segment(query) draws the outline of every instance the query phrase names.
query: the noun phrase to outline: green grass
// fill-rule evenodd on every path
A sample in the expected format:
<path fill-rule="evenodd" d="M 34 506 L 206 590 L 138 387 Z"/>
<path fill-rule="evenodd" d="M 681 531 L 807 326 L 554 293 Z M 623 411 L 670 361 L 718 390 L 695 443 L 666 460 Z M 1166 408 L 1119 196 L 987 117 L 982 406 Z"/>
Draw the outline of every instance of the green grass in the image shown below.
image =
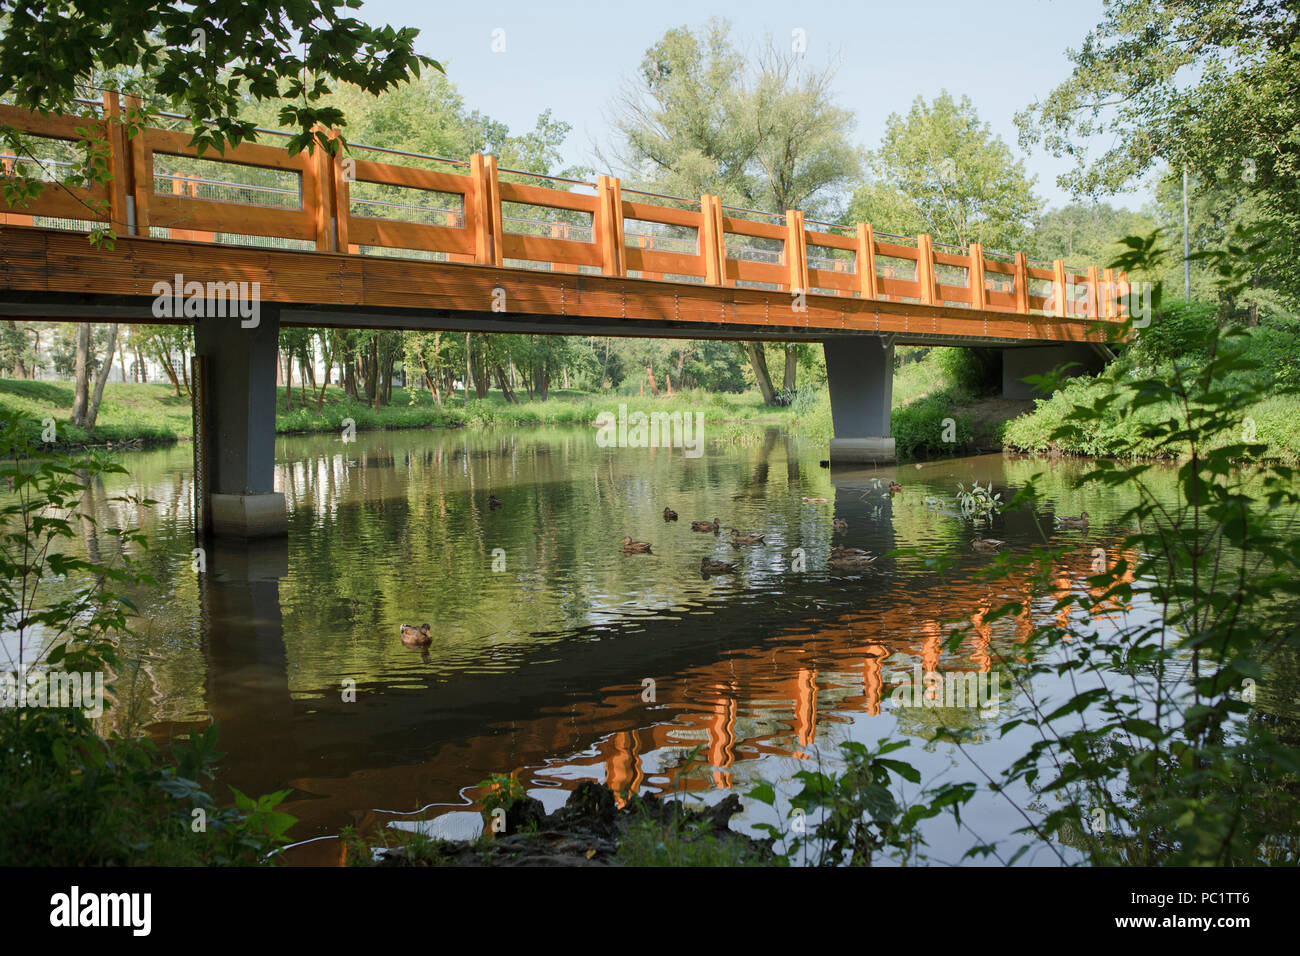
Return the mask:
<path fill-rule="evenodd" d="M 619 404 L 626 404 L 629 411 L 703 413 L 707 424 L 716 428 L 738 424 L 781 424 L 796 418 L 793 409 L 764 407 L 757 393 L 716 394 L 695 388 L 660 397 L 552 389 L 547 402 L 508 403 L 498 390 L 481 400 L 472 396 L 467 406 L 461 392 L 438 408 L 428 391 L 394 388 L 391 404 L 376 409 L 347 397 L 341 388 L 331 386 L 319 413 L 314 393 L 305 404 L 298 389 L 294 389 L 293 408 L 288 410 L 284 387 L 276 388 L 276 433 L 291 434 L 340 431 L 345 419 L 352 419 L 358 430 L 532 424 L 591 424 L 601 412 L 618 413 Z M 141 438 L 147 441 L 184 439 L 191 436 L 192 420 L 189 396 L 174 397 L 168 384 L 107 384 L 93 435 L 69 425 L 73 400 L 72 383 L 0 379 L 0 415 L 24 414 L 39 420 L 54 417 L 61 440 L 66 443 L 99 442 Z"/>
<path fill-rule="evenodd" d="M 710 441 L 748 445 L 762 440 L 763 429 L 773 425 L 789 426 L 811 441 L 828 441 L 833 433 L 829 397 L 825 387 L 804 390 L 790 407 L 765 407 L 758 392 L 714 393 L 699 389 L 680 390 L 660 397 L 615 391 L 598 393 L 569 389 L 551 389 L 548 401 L 507 402 L 498 390 L 465 403 L 462 392 L 445 399 L 440 409 L 428 391 L 394 388 L 391 404 L 376 409 L 347 397 L 341 388 L 330 386 L 319 413 L 314 390 L 304 403 L 300 387 L 293 390 L 292 409 L 287 406 L 285 388 L 276 388 L 277 434 L 331 433 L 341 431 L 349 418 L 358 430 L 422 428 L 435 427 L 592 424 L 603 411 L 617 414 L 620 403 L 630 412 L 703 413 Z M 193 426 L 188 395 L 174 396 L 169 384 L 107 384 L 93 436 L 69 424 L 73 398 L 72 383 L 0 379 L 0 415 L 23 413 L 38 420 L 54 417 L 61 440 L 66 443 L 101 442 L 140 438 L 150 442 L 189 439 Z M 944 419 L 971 396 L 968 388 L 957 383 L 963 371 L 953 361 L 959 350 L 935 349 L 921 361 L 907 363 L 896 373 L 894 385 L 894 431 L 901 455 L 951 452 L 954 446 L 940 442 Z M 957 414 L 959 443 L 969 439 L 969 419 Z"/>
<path fill-rule="evenodd" d="M 63 442 L 74 443 L 141 438 L 150 441 L 165 441 L 189 436 L 192 431 L 192 413 L 189 396 L 174 397 L 169 385 L 120 383 L 106 385 L 93 436 L 69 424 L 74 398 L 73 383 L 0 379 L 0 413 L 8 418 L 23 413 L 39 421 L 49 417 L 55 418 L 58 435 Z"/>
<path fill-rule="evenodd" d="M 1118 414 L 1125 406 L 1074 437 L 1052 437 L 1072 408 L 1106 402 L 1126 406 L 1131 382 L 1148 378 L 1170 382 L 1176 381 L 1172 359 L 1187 367 L 1186 376 L 1197 374 L 1208 359 L 1200 340 L 1214 332 L 1214 324 L 1191 308 L 1173 312 L 1169 321 L 1151 326 L 1162 330 L 1164 338 L 1152 337 L 1120 357 L 1098 376 L 1076 378 L 1049 398 L 1037 400 L 1033 410 L 1009 423 L 1003 434 L 1007 445 L 1021 450 L 1101 457 L 1180 458 L 1178 449 L 1160 445 L 1142 433 L 1145 426 L 1182 416 L 1172 399 L 1135 409 L 1131 415 Z M 1259 397 L 1244 410 L 1240 427 L 1211 437 L 1206 447 L 1215 448 L 1245 442 L 1263 444 L 1265 458 L 1292 463 L 1300 462 L 1300 376 L 1295 356 L 1300 353 L 1300 327 L 1281 322 L 1248 330 L 1245 338 L 1236 339 L 1231 351 L 1256 366 L 1234 368 L 1225 374 L 1224 381 L 1244 386 Z M 1197 318 L 1208 331 L 1193 335 L 1185 331 Z M 1110 398 L 1112 390 L 1117 390 L 1118 398 Z"/>

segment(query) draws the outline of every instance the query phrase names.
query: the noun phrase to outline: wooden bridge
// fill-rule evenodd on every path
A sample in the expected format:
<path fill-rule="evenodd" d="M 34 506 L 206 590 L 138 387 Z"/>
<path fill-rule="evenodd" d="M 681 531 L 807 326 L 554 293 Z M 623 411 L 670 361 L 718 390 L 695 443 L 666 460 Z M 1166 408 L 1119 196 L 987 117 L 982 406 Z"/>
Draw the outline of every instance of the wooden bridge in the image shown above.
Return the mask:
<path fill-rule="evenodd" d="M 870 224 L 843 226 L 807 220 L 799 210 L 771 214 L 729 207 L 713 194 L 685 200 L 626 189 L 612 176 L 585 183 L 499 169 L 493 155 L 448 160 L 353 143 L 334 156 L 251 142 L 200 155 L 182 130 L 139 126 L 128 136 L 132 99 L 106 92 L 100 101 L 81 101 L 85 116 L 38 115 L 0 104 L 0 124 L 24 137 L 30 152 L 0 155 L 0 172 L 12 180 L 44 180 L 40 195 L 24 206 L 0 202 L 0 316 L 30 320 L 195 323 L 197 355 L 211 360 L 209 392 L 238 392 L 230 401 L 210 395 L 215 440 L 221 449 L 254 441 L 249 415 L 272 421 L 275 351 L 279 326 L 427 329 L 825 342 L 834 421 L 833 461 L 891 459 L 889 417 L 894 344 L 966 345 L 1005 348 L 1004 381 L 1008 394 L 1023 393 L 1022 376 L 1065 361 L 1095 361 L 1093 350 L 1125 316 L 1126 275 L 1032 261 L 1025 256 L 941 245 L 928 236 L 877 235 Z M 270 432 L 256 439 L 261 449 L 225 463 L 226 485 L 247 496 L 270 480 Z M 89 149 L 111 174 L 105 184 L 67 183 L 73 157 Z M 224 297 L 235 292 L 255 300 L 257 323 L 237 336 Z M 112 229 L 112 243 L 91 244 L 84 233 L 97 227 Z"/>

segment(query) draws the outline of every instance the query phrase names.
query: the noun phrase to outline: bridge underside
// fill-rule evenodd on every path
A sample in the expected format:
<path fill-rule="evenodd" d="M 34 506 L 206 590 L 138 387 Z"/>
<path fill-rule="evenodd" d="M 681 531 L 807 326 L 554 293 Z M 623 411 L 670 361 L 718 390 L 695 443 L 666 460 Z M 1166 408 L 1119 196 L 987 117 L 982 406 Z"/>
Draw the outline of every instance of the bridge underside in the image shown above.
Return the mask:
<path fill-rule="evenodd" d="M 835 432 L 830 455 L 834 463 L 883 462 L 895 458 L 889 428 L 894 346 L 903 344 L 1003 348 L 1007 392 L 1021 398 L 1019 378 L 1070 361 L 1094 364 L 1108 331 L 1091 320 L 883 300 L 656 281 L 632 278 L 304 251 L 284 251 L 150 238 L 118 237 L 112 250 L 92 247 L 82 233 L 0 225 L 0 317 L 25 320 L 195 324 L 197 355 L 206 363 L 204 395 L 199 411 L 206 436 L 195 454 L 208 462 L 206 514 L 211 532 L 237 537 L 277 536 L 286 528 L 283 497 L 272 488 L 277 334 L 281 326 L 824 342 Z M 170 288 L 180 282 L 255 284 L 256 323 L 198 295 L 172 314 L 158 315 L 160 282 Z"/>

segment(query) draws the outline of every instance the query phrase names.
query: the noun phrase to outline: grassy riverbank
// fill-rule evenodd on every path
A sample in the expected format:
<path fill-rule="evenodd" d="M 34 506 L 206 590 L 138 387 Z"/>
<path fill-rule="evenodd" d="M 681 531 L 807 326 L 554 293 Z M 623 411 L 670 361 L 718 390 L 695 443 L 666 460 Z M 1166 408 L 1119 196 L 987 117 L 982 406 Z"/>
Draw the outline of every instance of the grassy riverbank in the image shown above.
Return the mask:
<path fill-rule="evenodd" d="M 1169 451 L 1152 447 L 1140 436 L 1141 423 L 1167 419 L 1174 408 L 1168 402 L 1149 406 L 1138 416 L 1113 420 L 1074 439 L 1052 438 L 1072 406 L 1092 403 L 1139 376 L 1172 376 L 1170 362 L 1159 354 L 1159 340 L 1131 351 L 1112 364 L 1103 376 L 1076 378 L 1049 400 L 1015 401 L 988 396 L 988 373 L 967 349 L 900 349 L 901 363 L 894 376 L 892 430 L 899 456 L 905 460 L 1011 448 L 1032 453 L 1154 457 L 1167 456 Z M 814 442 L 829 442 L 833 428 L 825 384 L 804 389 L 791 407 L 765 407 L 758 392 L 722 393 L 688 390 L 661 397 L 553 389 L 548 401 L 507 402 L 499 390 L 466 403 L 461 392 L 438 406 L 427 391 L 394 388 L 392 404 L 377 409 L 348 398 L 341 388 L 330 387 L 318 412 L 315 397 L 305 403 L 297 389 L 290 409 L 283 388 L 277 388 L 277 434 L 339 432 L 350 418 L 358 430 L 507 425 L 592 424 L 603 411 L 617 414 L 621 403 L 630 412 L 703 413 L 708 441 L 743 442 L 757 440 L 762 426 L 785 425 Z M 73 399 L 72 383 L 0 379 L 0 416 L 27 415 L 39 421 L 52 417 L 64 444 L 99 443 L 141 439 L 147 443 L 187 440 L 193 430 L 189 396 L 175 396 L 168 384 L 108 384 L 93 436 L 69 424 Z M 1300 344 L 1268 327 L 1251 333 L 1248 356 L 1261 363 L 1261 369 L 1247 372 L 1260 396 L 1248 415 L 1255 439 L 1267 446 L 1269 458 L 1300 462 L 1300 396 L 1284 393 Z"/>
<path fill-rule="evenodd" d="M 290 408 L 283 388 L 277 388 L 277 434 L 339 432 L 349 418 L 358 430 L 499 425 L 592 424 L 603 411 L 617 414 L 621 404 L 630 412 L 703 413 L 709 441 L 740 442 L 754 440 L 763 426 L 780 425 L 794 429 L 812 441 L 828 441 L 833 434 L 829 398 L 824 384 L 804 388 L 790 407 L 765 406 L 758 392 L 726 393 L 687 390 L 660 397 L 553 389 L 547 401 L 508 402 L 498 390 L 466 403 L 462 392 L 438 405 L 427 391 L 394 388 L 392 404 L 377 408 L 348 398 L 341 388 L 329 387 L 319 411 L 315 395 L 306 403 L 297 389 Z M 999 431 L 1006 419 L 1027 409 L 1030 404 L 980 398 L 960 349 L 933 349 L 916 361 L 906 361 L 895 374 L 893 427 L 901 456 L 929 456 L 1000 447 Z M 140 439 L 149 444 L 189 439 L 193 429 L 189 396 L 175 396 L 169 384 L 107 384 L 93 435 L 69 424 L 74 396 L 72 383 L 0 379 L 0 416 L 24 414 L 38 421 L 53 418 L 63 444 L 101 443 Z M 955 442 L 943 438 L 945 419 L 955 420 Z"/>
<path fill-rule="evenodd" d="M 1241 411 L 1236 428 L 1201 437 L 1206 448 L 1220 448 L 1237 443 L 1262 444 L 1264 458 L 1293 463 L 1300 460 L 1300 320 L 1277 318 L 1219 341 L 1213 314 L 1202 305 L 1175 303 L 1150 328 L 1141 331 L 1136 345 L 1117 358 L 1100 375 L 1075 379 L 1049 398 L 1037 401 L 1032 411 L 1008 423 L 1003 434 L 1006 445 L 1022 451 L 1104 457 L 1175 458 L 1184 456 L 1186 445 L 1151 438 L 1151 426 L 1182 416 L 1180 393 L 1213 362 L 1223 370 L 1218 375 L 1223 387 L 1239 387 L 1256 399 Z M 1100 406 L 1115 411 L 1073 435 L 1056 435 L 1073 408 Z M 1137 385 L 1144 381 L 1159 382 L 1163 391 L 1147 402 Z"/>
<path fill-rule="evenodd" d="M 539 424 L 589 424 L 605 411 L 617 414 L 621 403 L 630 411 L 704 413 L 706 425 L 787 423 L 797 417 L 792 409 L 764 407 L 758 393 L 716 394 L 693 389 L 659 397 L 553 389 L 547 402 L 510 403 L 496 390 L 483 399 L 472 397 L 467 405 L 460 393 L 439 407 L 428 392 L 394 388 L 392 404 L 377 409 L 348 398 L 341 388 L 329 387 L 319 412 L 315 398 L 304 404 L 296 392 L 292 408 L 287 407 L 284 388 L 277 389 L 277 434 L 332 432 L 342 429 L 345 419 L 352 419 L 358 430 L 483 425 Z M 107 384 L 93 435 L 69 424 L 74 396 L 72 383 L 0 379 L 0 415 L 8 417 L 24 414 L 38 420 L 54 418 L 60 438 L 67 443 L 103 442 L 142 439 L 147 442 L 188 439 L 193 431 L 189 396 L 175 396 L 168 384 Z"/>

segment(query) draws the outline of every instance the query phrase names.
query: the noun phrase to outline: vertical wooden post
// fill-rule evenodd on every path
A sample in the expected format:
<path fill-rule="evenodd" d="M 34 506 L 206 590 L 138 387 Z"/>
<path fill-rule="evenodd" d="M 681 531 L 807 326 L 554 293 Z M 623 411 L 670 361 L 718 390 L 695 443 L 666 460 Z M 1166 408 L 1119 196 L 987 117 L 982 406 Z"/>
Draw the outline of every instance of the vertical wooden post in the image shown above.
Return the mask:
<path fill-rule="evenodd" d="M 200 177 L 196 174 L 192 174 L 185 177 L 186 183 L 186 194 L 190 199 L 200 199 Z M 189 237 L 192 241 L 215 242 L 215 233 L 208 231 L 200 231 L 190 230 Z"/>
<path fill-rule="evenodd" d="M 809 283 L 806 243 L 806 234 L 803 214 L 798 210 L 786 210 L 786 233 L 785 248 L 789 279 L 789 292 L 807 292 Z"/>
<path fill-rule="evenodd" d="M 132 182 L 134 189 L 135 223 L 135 234 L 146 237 L 150 235 L 150 198 L 153 193 L 153 153 L 141 139 L 146 134 L 141 128 L 132 144 L 129 151 L 132 168 Z M 128 112 L 141 110 L 141 100 L 139 96 L 130 95 L 125 98 Z"/>
<path fill-rule="evenodd" d="M 1088 274 L 1088 289 L 1089 299 L 1087 312 L 1090 318 L 1097 319 L 1102 315 L 1099 300 L 1100 291 L 1099 286 L 1099 275 L 1098 268 L 1094 265 L 1089 267 Z"/>
<path fill-rule="evenodd" d="M 1029 314 L 1029 302 L 1028 265 L 1026 252 L 1016 252 L 1015 257 L 1014 290 L 1017 314 Z"/>
<path fill-rule="evenodd" d="M 130 189 L 132 173 L 128 141 L 121 120 L 121 107 L 118 93 L 113 90 L 103 93 L 103 108 L 105 136 L 109 152 L 109 170 L 111 177 L 109 184 L 109 214 L 110 226 L 114 231 L 124 234 L 128 231 L 127 198 Z"/>
<path fill-rule="evenodd" d="M 706 284 L 717 286 L 727 286 L 725 271 L 725 244 L 721 219 L 720 201 L 718 197 L 705 193 L 700 199 L 702 220 L 700 234 L 700 251 L 704 261 Z"/>
<path fill-rule="evenodd" d="M 970 266 L 968 272 L 968 282 L 971 293 L 972 310 L 987 310 L 987 302 L 985 266 L 982 244 L 978 243 L 971 243 L 969 248 Z"/>
<path fill-rule="evenodd" d="M 501 216 L 500 199 L 497 183 L 497 168 L 496 157 L 477 153 L 471 156 L 471 168 L 475 183 L 474 197 L 476 237 L 475 244 L 475 261 L 480 264 L 501 266 L 503 261 L 501 247 Z"/>
<path fill-rule="evenodd" d="M 1062 259 L 1055 259 L 1053 263 L 1054 278 L 1053 283 L 1053 314 L 1060 319 L 1069 317 L 1068 309 L 1070 302 L 1067 292 L 1065 267 Z"/>
<path fill-rule="evenodd" d="M 171 177 L 171 189 L 173 196 L 186 196 L 186 186 L 184 174 L 176 173 Z M 172 227 L 168 229 L 169 238 L 180 240 L 190 240 L 195 237 L 190 230 Z M 182 221 L 184 221 L 184 214 L 182 213 Z"/>
<path fill-rule="evenodd" d="M 330 211 L 334 220 L 334 244 L 337 251 L 351 253 L 358 253 L 360 249 L 349 242 L 351 209 L 350 191 L 351 183 L 344 166 L 344 159 L 341 148 L 339 153 L 332 158 L 330 174 L 332 183 L 332 191 Z M 467 198 L 466 203 L 468 208 L 469 202 Z"/>
<path fill-rule="evenodd" d="M 1105 303 L 1103 311 L 1104 317 L 1108 319 L 1117 318 L 1116 291 L 1114 269 L 1108 268 L 1103 271 L 1103 283 L 1104 289 L 1103 294 Z"/>
<path fill-rule="evenodd" d="M 874 234 L 872 225 L 868 223 L 859 223 L 857 227 L 857 248 L 856 267 L 858 272 L 859 292 L 863 298 L 874 299 L 878 298 Z"/>
<path fill-rule="evenodd" d="M 335 190 L 336 186 L 335 165 L 340 157 L 332 155 L 318 142 L 311 158 L 314 186 L 309 197 L 304 189 L 304 201 L 313 203 L 315 230 L 315 243 L 317 251 L 337 251 L 339 247 L 337 239 L 337 224 Z M 337 131 L 329 130 L 326 136 L 337 145 Z"/>
<path fill-rule="evenodd" d="M 503 254 L 502 243 L 504 235 L 502 221 L 502 203 L 499 188 L 498 161 L 495 155 L 490 154 L 485 157 L 486 173 L 489 190 L 489 199 L 488 208 L 490 219 L 490 228 L 492 255 L 490 263 L 498 267 L 503 266 Z"/>
<path fill-rule="evenodd" d="M 1122 271 L 1118 273 L 1117 284 L 1117 318 L 1124 319 L 1129 317 L 1130 310 L 1128 306 L 1131 290 L 1127 272 Z"/>
<path fill-rule="evenodd" d="M 920 287 L 920 301 L 924 304 L 933 304 L 935 300 L 935 275 L 933 255 L 932 238 L 929 234 L 922 234 L 918 236 L 917 260 L 917 280 Z"/>
<path fill-rule="evenodd" d="M 626 276 L 621 189 L 619 178 L 602 176 L 598 180 L 598 211 L 596 228 L 602 263 L 602 275 Z"/>

